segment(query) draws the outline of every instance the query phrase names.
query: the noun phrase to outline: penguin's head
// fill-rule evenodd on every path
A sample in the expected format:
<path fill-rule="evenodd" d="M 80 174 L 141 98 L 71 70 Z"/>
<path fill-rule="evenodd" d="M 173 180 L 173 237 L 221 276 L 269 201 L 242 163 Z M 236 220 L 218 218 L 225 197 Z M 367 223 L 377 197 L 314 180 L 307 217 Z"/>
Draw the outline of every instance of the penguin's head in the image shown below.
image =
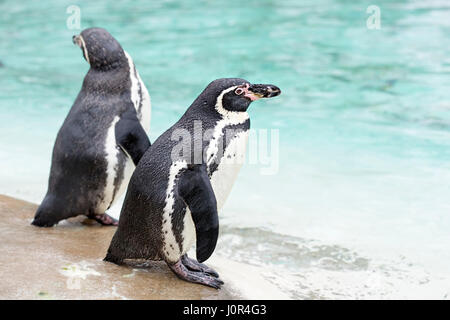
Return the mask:
<path fill-rule="evenodd" d="M 94 68 L 107 70 L 119 66 L 126 61 L 126 57 L 124 51 L 118 41 L 112 37 L 110 33 L 104 29 L 100 28 L 89 28 L 84 30 L 78 35 L 74 35 L 72 39 L 73 43 L 77 45 L 81 48 L 85 60 Z"/>
<path fill-rule="evenodd" d="M 277 86 L 269 84 L 252 84 L 244 79 L 236 78 L 222 78 L 211 82 L 205 90 L 204 93 L 211 93 L 211 95 L 216 97 L 215 106 L 226 111 L 239 112 L 246 112 L 251 103 L 261 98 L 269 98 L 277 96 L 282 92 Z"/>

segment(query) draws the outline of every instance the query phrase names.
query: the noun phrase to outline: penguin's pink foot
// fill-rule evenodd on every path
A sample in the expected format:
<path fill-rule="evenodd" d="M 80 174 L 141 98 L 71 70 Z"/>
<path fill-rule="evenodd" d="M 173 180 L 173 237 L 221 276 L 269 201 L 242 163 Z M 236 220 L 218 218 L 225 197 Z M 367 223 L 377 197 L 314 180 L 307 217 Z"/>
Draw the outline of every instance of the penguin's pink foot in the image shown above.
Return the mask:
<path fill-rule="evenodd" d="M 200 284 L 215 288 L 215 289 L 219 289 L 224 283 L 223 281 L 208 274 L 203 272 L 191 271 L 182 263 L 182 258 L 174 264 L 168 264 L 171 270 L 181 279 L 186 281 Z"/>
<path fill-rule="evenodd" d="M 88 217 L 95 220 L 99 223 L 103 225 L 119 226 L 118 225 L 118 220 L 115 219 L 105 213 L 106 214 L 95 214 Z"/>
<path fill-rule="evenodd" d="M 196 271 L 208 274 L 216 278 L 219 278 L 219 274 L 214 270 L 206 265 L 199 262 L 194 259 L 189 258 L 187 254 L 186 254 L 181 257 L 181 261 L 184 266 L 188 269 L 192 271 Z"/>

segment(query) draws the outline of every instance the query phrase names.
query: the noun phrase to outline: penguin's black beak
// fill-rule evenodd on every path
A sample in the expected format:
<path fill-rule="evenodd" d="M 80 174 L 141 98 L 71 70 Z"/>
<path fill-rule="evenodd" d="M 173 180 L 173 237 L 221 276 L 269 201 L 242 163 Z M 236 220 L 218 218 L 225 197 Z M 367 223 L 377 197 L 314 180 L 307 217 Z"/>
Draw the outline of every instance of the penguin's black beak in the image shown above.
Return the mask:
<path fill-rule="evenodd" d="M 261 98 L 271 98 L 277 96 L 281 94 L 281 91 L 277 86 L 269 84 L 251 84 L 245 91 L 245 97 L 246 97 L 253 101 L 257 100 Z"/>
<path fill-rule="evenodd" d="M 90 62 L 87 49 L 83 38 L 80 33 L 80 35 L 74 35 L 72 38 L 73 43 L 80 47 L 82 50 L 84 59 L 89 63 L 91 63 Z"/>
<path fill-rule="evenodd" d="M 82 42 L 80 38 L 80 35 L 74 35 L 72 38 L 72 40 L 74 44 L 79 46 L 81 49 L 82 43 Z"/>

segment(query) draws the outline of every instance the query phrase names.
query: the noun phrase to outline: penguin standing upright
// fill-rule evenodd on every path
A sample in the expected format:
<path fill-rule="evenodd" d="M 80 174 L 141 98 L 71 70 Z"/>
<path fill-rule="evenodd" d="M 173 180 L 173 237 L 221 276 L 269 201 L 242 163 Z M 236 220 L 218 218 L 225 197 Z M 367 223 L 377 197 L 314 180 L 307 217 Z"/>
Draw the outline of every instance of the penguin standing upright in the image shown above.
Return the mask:
<path fill-rule="evenodd" d="M 125 190 L 133 171 L 142 156 L 150 145 L 146 132 L 149 128 L 151 107 L 149 94 L 137 71 L 131 58 L 122 48 L 118 41 L 102 28 L 90 28 L 84 30 L 81 34 L 73 37 L 73 42 L 80 47 L 86 60 L 90 64 L 90 68 L 84 79 L 82 87 L 70 111 L 58 133 L 54 146 L 47 194 L 36 212 L 32 225 L 44 227 L 52 226 L 63 219 L 79 215 L 85 215 L 105 225 L 112 224 L 117 226 L 117 221 L 104 213 Z"/>
<path fill-rule="evenodd" d="M 183 115 L 180 120 L 158 138 L 143 156 L 132 176 L 121 212 L 121 217 L 118 228 L 112 240 L 105 260 L 119 264 L 135 259 L 164 260 L 179 278 L 192 282 L 218 288 L 223 284 L 215 271 L 201 263 L 210 257 L 215 248 L 219 229 L 218 212 L 229 193 L 242 163 L 250 124 L 247 109 L 252 101 L 262 98 L 274 97 L 281 93 L 280 89 L 272 85 L 252 85 L 244 79 L 217 79 L 209 84 Z M 188 257 L 186 253 L 196 241 L 197 261 Z"/>

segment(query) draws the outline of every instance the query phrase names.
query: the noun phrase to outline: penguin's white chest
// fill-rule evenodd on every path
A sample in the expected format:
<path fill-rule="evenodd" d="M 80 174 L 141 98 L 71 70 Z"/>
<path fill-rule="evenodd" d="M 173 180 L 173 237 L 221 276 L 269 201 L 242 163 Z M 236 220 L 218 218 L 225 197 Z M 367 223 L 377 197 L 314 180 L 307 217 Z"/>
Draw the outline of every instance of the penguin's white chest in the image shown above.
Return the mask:
<path fill-rule="evenodd" d="M 223 153 L 222 157 L 218 158 L 219 164 L 217 168 L 213 173 L 211 177 L 211 183 L 216 197 L 218 210 L 222 208 L 231 191 L 232 187 L 245 160 L 246 149 L 248 138 L 248 131 L 239 131 L 230 141 Z"/>
<path fill-rule="evenodd" d="M 232 138 L 224 151 L 222 156 L 218 158 L 213 156 L 219 163 L 218 167 L 211 177 L 211 182 L 217 202 L 217 207 L 219 211 L 223 206 L 232 189 L 234 183 L 243 164 L 244 163 L 248 138 L 248 131 L 241 131 Z M 194 244 L 196 240 L 196 231 L 189 208 L 187 208 L 184 220 L 183 237 L 182 254 L 186 253 Z"/>

